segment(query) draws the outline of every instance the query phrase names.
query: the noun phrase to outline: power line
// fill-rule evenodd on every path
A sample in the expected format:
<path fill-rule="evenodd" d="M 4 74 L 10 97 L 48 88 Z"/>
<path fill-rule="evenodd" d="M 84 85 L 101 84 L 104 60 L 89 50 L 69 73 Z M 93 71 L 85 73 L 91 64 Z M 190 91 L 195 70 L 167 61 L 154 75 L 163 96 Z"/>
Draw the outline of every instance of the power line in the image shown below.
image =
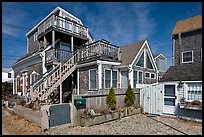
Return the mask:
<path fill-rule="evenodd" d="M 14 39 L 7 38 L 3 37 L 2 39 L 15 41 L 23 43 L 26 43 L 26 41 Z"/>
<path fill-rule="evenodd" d="M 18 56 L 8 55 L 3 55 L 1 56 L 8 57 L 20 57 L 22 56 Z"/>
<path fill-rule="evenodd" d="M 31 29 L 29 28 L 17 25 L 7 23 L 3 22 L 1 23 L 3 24 L 10 27 L 22 29 L 29 30 Z"/>

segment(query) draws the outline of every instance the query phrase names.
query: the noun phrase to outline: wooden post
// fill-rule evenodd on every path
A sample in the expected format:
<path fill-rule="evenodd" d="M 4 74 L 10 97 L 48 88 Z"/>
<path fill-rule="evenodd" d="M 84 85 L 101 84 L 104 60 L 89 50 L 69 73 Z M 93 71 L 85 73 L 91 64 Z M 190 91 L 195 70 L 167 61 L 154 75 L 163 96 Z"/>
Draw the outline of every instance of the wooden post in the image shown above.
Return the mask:
<path fill-rule="evenodd" d="M 60 105 L 62 102 L 62 74 L 61 67 L 62 67 L 60 62 Z"/>

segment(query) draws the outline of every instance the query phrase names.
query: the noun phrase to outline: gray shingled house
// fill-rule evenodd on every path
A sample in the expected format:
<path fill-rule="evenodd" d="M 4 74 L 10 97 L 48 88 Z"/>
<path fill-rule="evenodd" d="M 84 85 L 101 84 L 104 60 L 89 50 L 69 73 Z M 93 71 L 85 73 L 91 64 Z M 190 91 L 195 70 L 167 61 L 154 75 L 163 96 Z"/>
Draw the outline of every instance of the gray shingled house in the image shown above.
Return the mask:
<path fill-rule="evenodd" d="M 141 40 L 141 41 L 119 47 L 106 40 L 102 39 L 94 42 L 92 37 L 88 31 L 88 27 L 84 26 L 81 20 L 59 7 L 57 7 L 31 30 L 27 34 L 27 54 L 16 62 L 12 67 L 14 70 L 15 75 L 14 86 L 14 92 L 16 95 L 19 91 L 24 96 L 28 97 L 32 100 L 38 99 L 42 101 L 46 104 L 73 102 L 73 96 L 98 95 L 103 93 L 107 94 L 110 88 L 113 87 L 116 91 L 124 94 L 129 82 L 134 91 L 146 84 L 156 83 L 158 80 L 158 71 L 157 66 L 147 40 Z M 93 105 L 97 105 L 97 101 L 96 103 Z"/>
<path fill-rule="evenodd" d="M 173 50 L 173 66 L 170 67 L 160 80 L 164 85 L 164 102 L 163 113 L 168 113 L 173 114 L 184 117 L 189 117 L 198 119 L 202 119 L 202 15 L 201 15 L 183 20 L 177 22 L 175 26 L 172 34 Z"/>
<path fill-rule="evenodd" d="M 166 56 L 165 56 L 162 54 L 154 54 L 153 56 L 157 66 L 159 72 L 158 75 L 158 81 L 160 81 L 160 80 L 165 73 L 167 69 L 167 60 Z"/>

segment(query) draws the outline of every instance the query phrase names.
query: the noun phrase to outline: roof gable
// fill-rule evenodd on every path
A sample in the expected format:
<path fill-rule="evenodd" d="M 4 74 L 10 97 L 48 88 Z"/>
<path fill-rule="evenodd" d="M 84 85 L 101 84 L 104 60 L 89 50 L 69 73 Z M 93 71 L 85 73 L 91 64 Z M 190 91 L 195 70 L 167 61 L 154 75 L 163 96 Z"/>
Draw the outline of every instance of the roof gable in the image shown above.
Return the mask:
<path fill-rule="evenodd" d="M 137 42 L 136 42 L 122 46 L 120 48 L 122 54 L 121 55 L 121 59 L 122 63 L 121 65 L 123 66 L 128 65 L 132 63 L 135 57 L 138 53 L 143 45 L 145 41 L 146 40 L 142 40 Z"/>
<path fill-rule="evenodd" d="M 172 33 L 172 35 L 174 35 L 180 33 L 186 32 L 197 29 L 202 28 L 202 15 L 197 15 L 199 16 L 194 16 L 194 17 L 183 20 L 177 22 Z"/>
<path fill-rule="evenodd" d="M 140 50 L 135 57 L 136 58 L 132 61 L 131 65 L 136 64 L 137 64 L 137 63 L 139 60 L 141 56 L 144 52 L 145 50 L 146 52 L 146 60 L 144 60 L 144 66 L 145 68 L 158 70 L 158 69 L 154 60 L 154 58 L 150 48 L 147 40 L 146 39 L 144 43 L 143 44 L 143 45 Z M 150 67 L 152 66 L 153 68 Z M 146 51 L 145 49 L 146 47 Z"/>
<path fill-rule="evenodd" d="M 162 54 L 154 54 L 153 56 L 155 60 L 157 58 L 165 60 L 166 59 L 168 59 Z"/>

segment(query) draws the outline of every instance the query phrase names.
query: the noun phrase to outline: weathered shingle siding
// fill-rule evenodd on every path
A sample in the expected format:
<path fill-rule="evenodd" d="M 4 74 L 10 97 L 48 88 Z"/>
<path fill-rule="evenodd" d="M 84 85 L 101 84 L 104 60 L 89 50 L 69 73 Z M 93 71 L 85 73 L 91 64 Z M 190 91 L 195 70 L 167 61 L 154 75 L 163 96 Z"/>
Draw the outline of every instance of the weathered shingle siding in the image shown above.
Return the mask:
<path fill-rule="evenodd" d="M 185 34 L 181 34 L 181 46 L 180 46 L 178 37 L 176 35 L 175 40 L 175 66 L 180 65 L 182 62 L 182 52 L 187 51 L 193 50 L 193 62 L 196 63 L 200 63 L 201 61 L 201 57 L 202 41 L 202 30 L 199 30 L 199 31 L 187 33 Z"/>
<path fill-rule="evenodd" d="M 80 89 L 79 94 L 86 94 L 89 89 L 89 71 L 90 69 L 94 69 L 99 70 L 97 69 L 98 67 L 97 65 L 93 65 L 91 66 L 79 68 L 79 91 Z M 98 89 L 98 74 L 96 77 L 96 86 Z"/>
<path fill-rule="evenodd" d="M 36 31 L 34 32 L 28 36 L 28 53 L 30 53 L 39 49 L 39 42 L 38 41 L 34 41 L 34 35 Z"/>
<path fill-rule="evenodd" d="M 29 80 L 30 78 L 30 74 L 34 71 L 38 73 L 38 75 L 39 73 L 41 77 L 43 72 L 42 69 L 42 63 L 39 63 L 31 66 L 29 66 L 24 68 L 24 70 L 27 70 L 28 72 Z M 21 71 L 23 70 L 16 70 L 15 68 L 14 72 L 15 70 L 15 79 L 18 74 L 21 78 L 22 76 L 22 72 Z M 29 83 L 30 79 L 28 82 L 29 85 L 30 81 Z"/>

